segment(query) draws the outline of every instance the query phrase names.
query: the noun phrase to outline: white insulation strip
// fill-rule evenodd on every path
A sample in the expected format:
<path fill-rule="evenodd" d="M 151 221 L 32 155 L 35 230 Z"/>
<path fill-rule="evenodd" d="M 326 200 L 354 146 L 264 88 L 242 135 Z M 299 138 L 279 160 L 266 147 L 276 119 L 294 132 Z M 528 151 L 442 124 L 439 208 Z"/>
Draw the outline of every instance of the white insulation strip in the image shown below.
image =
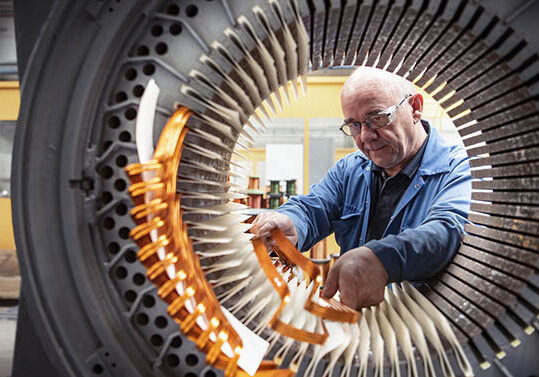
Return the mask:
<path fill-rule="evenodd" d="M 153 127 L 158 98 L 160 90 L 153 79 L 150 79 L 141 98 L 139 106 L 139 111 L 137 112 L 135 137 L 139 162 L 145 163 L 152 159 L 154 151 L 153 140 Z M 144 177 L 146 181 L 150 177 Z"/>
<path fill-rule="evenodd" d="M 406 293 L 412 297 L 423 309 L 427 311 L 437 328 L 444 336 L 451 346 L 456 356 L 459 366 L 466 377 L 473 376 L 473 372 L 470 364 L 461 346 L 449 324 L 446 318 L 438 311 L 436 307 L 408 282 L 404 282 L 402 285 Z"/>

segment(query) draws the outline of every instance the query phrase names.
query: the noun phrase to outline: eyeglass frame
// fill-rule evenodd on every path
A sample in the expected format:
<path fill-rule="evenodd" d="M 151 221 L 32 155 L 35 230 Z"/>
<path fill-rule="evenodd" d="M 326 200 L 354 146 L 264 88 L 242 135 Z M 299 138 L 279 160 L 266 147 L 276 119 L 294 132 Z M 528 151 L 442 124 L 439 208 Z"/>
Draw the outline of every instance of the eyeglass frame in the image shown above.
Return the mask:
<path fill-rule="evenodd" d="M 371 129 L 375 130 L 380 129 L 386 127 L 391 124 L 394 120 L 394 116 L 398 108 L 409 98 L 413 96 L 412 94 L 406 94 L 405 96 L 398 104 L 391 106 L 384 110 L 383 110 L 371 115 L 387 115 L 389 119 L 389 122 L 383 126 L 375 127 L 370 126 L 365 123 L 370 116 L 369 114 L 364 121 L 352 121 L 344 122 L 339 129 L 347 136 L 356 136 L 360 134 L 362 128 L 362 124 L 364 124 Z M 349 134 L 345 132 L 343 128 L 347 126 L 350 128 L 351 124 L 358 128 L 358 132 L 356 133 L 349 132 Z"/>

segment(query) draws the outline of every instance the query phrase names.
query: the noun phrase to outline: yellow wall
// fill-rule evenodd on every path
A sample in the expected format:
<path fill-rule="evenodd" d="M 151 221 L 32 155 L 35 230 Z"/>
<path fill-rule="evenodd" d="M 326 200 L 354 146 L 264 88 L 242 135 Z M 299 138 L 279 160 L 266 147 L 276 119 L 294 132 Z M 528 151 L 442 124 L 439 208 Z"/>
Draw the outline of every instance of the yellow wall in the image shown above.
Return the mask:
<path fill-rule="evenodd" d="M 13 230 L 12 224 L 11 207 L 11 200 L 7 198 L 0 198 L 0 250 L 11 250 L 15 249 Z"/>
<path fill-rule="evenodd" d="M 0 81 L 0 120 L 16 120 L 18 116 L 20 101 L 19 86 L 18 82 L 9 81 L 5 82 Z"/>
<path fill-rule="evenodd" d="M 250 176 L 259 176 L 260 174 L 258 170 L 259 161 L 260 162 L 264 162 L 266 159 L 266 150 L 262 148 L 251 148 L 250 150 L 251 154 L 249 158 L 252 164 Z M 241 160 L 237 159 L 239 160 L 237 161 L 241 163 Z"/>
<path fill-rule="evenodd" d="M 336 162 L 343 158 L 347 155 L 356 151 L 358 149 L 356 148 L 336 148 L 335 152 L 334 153 L 334 162 Z"/>
<path fill-rule="evenodd" d="M 305 98 L 300 95 L 297 101 L 292 98 L 290 107 L 286 108 L 283 112 L 278 113 L 276 117 L 285 118 L 302 118 L 306 119 L 313 118 L 338 118 L 342 117 L 340 101 L 340 91 L 343 84 L 347 77 L 337 76 L 313 76 L 307 78 L 307 90 Z"/>
<path fill-rule="evenodd" d="M 17 120 L 19 108 L 20 103 L 19 84 L 18 82 L 4 82 L 0 81 L 0 120 Z M 11 200 L 7 198 L 0 198 L 0 249 L 15 249 L 12 221 L 11 208 Z"/>

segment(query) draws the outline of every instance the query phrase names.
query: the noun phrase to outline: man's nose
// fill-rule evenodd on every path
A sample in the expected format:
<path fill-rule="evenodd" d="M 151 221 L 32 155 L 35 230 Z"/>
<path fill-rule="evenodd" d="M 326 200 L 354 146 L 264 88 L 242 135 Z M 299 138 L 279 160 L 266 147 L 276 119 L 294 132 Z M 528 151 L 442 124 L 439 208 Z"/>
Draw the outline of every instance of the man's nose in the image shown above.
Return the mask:
<path fill-rule="evenodd" d="M 365 126 L 364 125 L 361 129 L 361 139 L 363 143 L 368 142 L 375 140 L 378 136 L 377 131 L 369 127 Z"/>

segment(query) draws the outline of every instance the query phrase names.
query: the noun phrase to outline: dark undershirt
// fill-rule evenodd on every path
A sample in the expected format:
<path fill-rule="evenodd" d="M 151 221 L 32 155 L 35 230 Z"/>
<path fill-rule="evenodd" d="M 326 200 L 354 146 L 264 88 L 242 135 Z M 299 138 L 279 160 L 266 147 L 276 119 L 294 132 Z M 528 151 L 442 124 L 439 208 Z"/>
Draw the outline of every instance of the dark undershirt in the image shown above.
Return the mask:
<path fill-rule="evenodd" d="M 382 237 L 385 230 L 398 203 L 412 180 L 420 165 L 429 137 L 427 133 L 427 137 L 419 150 L 413 158 L 399 173 L 392 177 L 388 177 L 382 168 L 374 164 L 373 165 L 371 177 L 371 202 L 369 220 L 367 232 L 366 242 L 374 239 L 378 240 Z M 423 125 L 428 133 L 428 128 Z"/>

